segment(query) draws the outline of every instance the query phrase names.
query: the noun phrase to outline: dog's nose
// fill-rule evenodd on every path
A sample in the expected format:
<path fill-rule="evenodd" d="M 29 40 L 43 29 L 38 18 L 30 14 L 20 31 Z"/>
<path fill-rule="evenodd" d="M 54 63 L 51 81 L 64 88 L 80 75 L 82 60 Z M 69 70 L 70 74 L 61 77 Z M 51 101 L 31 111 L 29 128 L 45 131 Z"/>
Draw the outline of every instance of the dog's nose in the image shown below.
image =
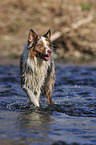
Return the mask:
<path fill-rule="evenodd" d="M 51 56 L 52 51 L 53 50 L 49 50 L 47 51 Z"/>

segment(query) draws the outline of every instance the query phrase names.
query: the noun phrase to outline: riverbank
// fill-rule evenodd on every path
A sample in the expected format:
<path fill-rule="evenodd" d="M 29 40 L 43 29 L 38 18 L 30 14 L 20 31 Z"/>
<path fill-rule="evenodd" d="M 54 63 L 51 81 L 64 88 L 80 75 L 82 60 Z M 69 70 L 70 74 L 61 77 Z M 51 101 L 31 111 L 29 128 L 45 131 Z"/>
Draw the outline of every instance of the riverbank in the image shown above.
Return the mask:
<path fill-rule="evenodd" d="M 79 1 L 74 0 L 70 2 L 70 0 L 66 1 L 67 0 L 56 0 L 55 2 L 50 0 L 46 0 L 46 2 L 42 0 L 31 1 L 23 0 L 14 1 L 8 0 L 4 0 L 6 1 L 0 1 L 0 54 L 0 58 L 19 58 L 23 50 L 23 48 L 27 41 L 29 31 L 31 28 L 37 33 L 40 35 L 46 33 L 49 28 L 52 30 L 52 39 L 54 47 L 54 57 L 57 61 L 57 59 L 61 59 L 75 61 L 91 61 L 96 59 L 96 36 L 95 38 L 96 30 L 96 11 L 95 6 L 96 8 L 96 2 L 93 0 L 90 2 L 89 0 L 83 1 L 85 0 L 77 0 Z M 59 37 L 53 39 L 53 35 L 58 34 L 57 32 L 59 32 Z"/>

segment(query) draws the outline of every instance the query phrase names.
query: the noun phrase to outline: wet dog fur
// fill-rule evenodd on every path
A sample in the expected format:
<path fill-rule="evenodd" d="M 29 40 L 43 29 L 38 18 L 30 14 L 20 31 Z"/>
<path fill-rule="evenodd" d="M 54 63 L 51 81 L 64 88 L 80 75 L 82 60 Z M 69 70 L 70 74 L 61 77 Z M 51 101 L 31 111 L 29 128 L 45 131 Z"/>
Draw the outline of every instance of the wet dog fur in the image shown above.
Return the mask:
<path fill-rule="evenodd" d="M 26 46 L 25 47 L 20 59 L 20 72 L 21 86 L 24 91 L 27 95 L 30 101 L 37 107 L 39 107 L 40 103 L 39 102 L 40 98 L 40 94 L 43 92 L 48 100 L 48 103 L 50 104 L 54 103 L 52 101 L 52 88 L 54 87 L 55 79 L 55 75 L 54 62 L 52 58 L 52 53 L 53 53 L 52 49 L 52 45 L 50 40 L 51 34 L 50 28 L 49 31 L 47 33 L 42 36 L 39 36 L 31 29 L 29 33 L 28 42 Z"/>

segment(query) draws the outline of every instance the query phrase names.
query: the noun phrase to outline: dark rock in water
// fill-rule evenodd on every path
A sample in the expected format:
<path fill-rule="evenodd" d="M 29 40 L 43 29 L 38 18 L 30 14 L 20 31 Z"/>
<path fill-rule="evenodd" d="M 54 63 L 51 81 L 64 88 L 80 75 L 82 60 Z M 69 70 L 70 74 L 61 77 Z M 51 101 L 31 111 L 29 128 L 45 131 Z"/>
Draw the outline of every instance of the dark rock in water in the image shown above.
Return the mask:
<path fill-rule="evenodd" d="M 59 142 L 55 142 L 51 145 L 68 145 L 70 144 L 66 144 L 68 143 L 61 141 L 57 141 Z"/>
<path fill-rule="evenodd" d="M 70 144 L 63 141 L 57 141 L 59 142 L 55 142 L 51 145 L 81 145 L 77 143 L 72 143 Z M 83 143 L 83 145 L 84 145 L 84 144 Z"/>

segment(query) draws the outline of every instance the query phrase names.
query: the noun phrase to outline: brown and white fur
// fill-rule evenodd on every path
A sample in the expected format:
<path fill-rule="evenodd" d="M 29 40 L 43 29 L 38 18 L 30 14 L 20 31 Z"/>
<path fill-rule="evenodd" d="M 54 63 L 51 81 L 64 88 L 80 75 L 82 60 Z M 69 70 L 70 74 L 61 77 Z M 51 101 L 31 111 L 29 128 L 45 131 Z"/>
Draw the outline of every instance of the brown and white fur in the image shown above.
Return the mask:
<path fill-rule="evenodd" d="M 52 55 L 52 45 L 50 41 L 51 33 L 50 28 L 49 30 L 45 35 L 41 36 L 39 36 L 31 29 L 29 33 L 28 42 L 24 49 L 23 53 L 20 60 L 20 70 L 21 86 L 22 88 L 26 93 L 29 99 L 35 106 L 39 107 L 39 103 L 40 95 L 42 92 L 42 91 L 44 92 L 49 104 L 52 104 L 52 99 L 51 101 L 52 95 L 52 88 L 54 87 L 55 77 L 54 62 L 51 55 Z"/>

